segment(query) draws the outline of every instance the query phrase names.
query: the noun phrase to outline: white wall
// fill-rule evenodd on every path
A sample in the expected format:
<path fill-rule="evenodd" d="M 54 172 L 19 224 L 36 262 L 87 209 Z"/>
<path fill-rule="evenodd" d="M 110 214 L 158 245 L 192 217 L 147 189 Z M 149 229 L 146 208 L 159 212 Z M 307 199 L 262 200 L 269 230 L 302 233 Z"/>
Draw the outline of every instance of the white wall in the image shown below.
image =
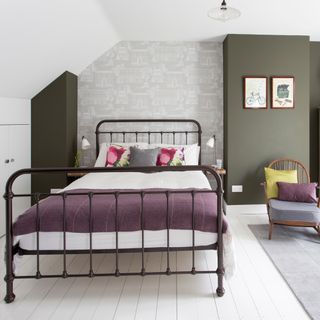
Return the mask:
<path fill-rule="evenodd" d="M 31 124 L 31 100 L 29 99 L 10 98 L 0 97 L 0 125 L 9 124 Z"/>

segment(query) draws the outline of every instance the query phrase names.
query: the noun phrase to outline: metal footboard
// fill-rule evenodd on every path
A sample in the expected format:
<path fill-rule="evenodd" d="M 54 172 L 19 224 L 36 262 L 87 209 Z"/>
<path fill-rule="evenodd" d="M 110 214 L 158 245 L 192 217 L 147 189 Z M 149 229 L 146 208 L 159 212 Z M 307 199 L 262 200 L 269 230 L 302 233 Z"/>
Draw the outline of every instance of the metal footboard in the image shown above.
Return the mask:
<path fill-rule="evenodd" d="M 221 297 L 224 293 L 223 282 L 224 269 L 223 260 L 223 242 L 222 231 L 223 221 L 222 198 L 223 191 L 220 177 L 212 167 L 204 166 L 182 166 L 180 167 L 147 167 L 125 168 L 57 168 L 25 169 L 17 171 L 8 179 L 5 196 L 6 202 L 6 292 L 5 301 L 9 303 L 14 301 L 13 283 L 14 279 L 28 279 L 80 277 L 112 276 L 134 276 L 184 274 L 191 274 L 216 273 L 218 277 L 217 295 Z M 213 176 L 217 186 L 215 190 L 166 190 L 108 191 L 92 191 L 85 193 L 74 192 L 70 191 L 58 193 L 14 194 L 12 190 L 14 181 L 21 175 L 30 174 L 49 174 L 73 172 L 91 173 L 96 172 L 136 172 L 149 173 L 164 171 L 202 171 Z M 89 250 L 68 250 L 67 246 L 66 213 L 66 198 L 81 194 L 89 197 Z M 63 250 L 40 250 L 40 214 L 39 201 L 46 196 L 62 197 L 63 207 Z M 115 199 L 115 224 L 116 244 L 114 249 L 93 249 L 93 223 L 92 206 L 95 195 L 113 195 Z M 170 227 L 169 204 L 170 195 L 176 193 L 187 193 L 190 192 L 192 199 L 192 247 L 170 247 Z M 118 198 L 120 194 L 136 194 L 140 195 L 141 248 L 123 249 L 119 247 Z M 36 209 L 36 250 L 30 251 L 14 246 L 12 218 L 13 214 L 12 200 L 17 197 L 34 197 Z M 145 194 L 164 193 L 166 203 L 166 247 L 154 248 L 145 248 L 144 201 Z M 197 193 L 217 193 L 217 228 L 218 238 L 215 244 L 208 246 L 196 246 L 195 237 L 195 197 Z M 36 255 L 36 273 L 32 275 L 14 275 L 13 258 L 16 253 L 24 255 Z M 197 270 L 195 266 L 195 250 L 217 250 L 217 270 Z M 49 254 L 58 254 L 63 256 L 63 266 L 62 273 L 52 274 L 42 274 L 40 268 L 40 256 Z M 141 267 L 140 272 L 120 272 L 119 261 L 119 255 L 124 252 L 137 252 L 141 254 Z M 115 271 L 108 273 L 98 273 L 93 270 L 93 255 L 98 253 L 115 253 Z M 171 270 L 170 263 L 170 251 L 185 251 L 189 249 L 192 253 L 192 270 Z M 166 271 L 150 272 L 145 269 L 145 252 L 166 252 L 167 262 Z M 88 273 L 70 273 L 67 269 L 67 254 L 82 254 L 89 254 L 89 268 Z"/>

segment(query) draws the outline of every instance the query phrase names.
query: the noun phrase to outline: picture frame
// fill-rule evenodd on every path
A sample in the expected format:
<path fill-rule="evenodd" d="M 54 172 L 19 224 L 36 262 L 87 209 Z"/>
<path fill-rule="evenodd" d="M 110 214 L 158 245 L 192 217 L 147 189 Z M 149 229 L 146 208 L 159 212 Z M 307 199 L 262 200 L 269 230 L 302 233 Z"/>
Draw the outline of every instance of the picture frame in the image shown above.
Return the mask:
<path fill-rule="evenodd" d="M 243 99 L 244 99 L 243 104 L 244 109 L 268 109 L 268 94 L 267 96 L 268 88 L 268 78 L 264 76 L 243 76 L 244 87 L 243 85 L 244 90 Z"/>
<path fill-rule="evenodd" d="M 295 106 L 295 78 L 292 76 L 275 76 L 271 78 L 271 109 L 293 109 Z"/>

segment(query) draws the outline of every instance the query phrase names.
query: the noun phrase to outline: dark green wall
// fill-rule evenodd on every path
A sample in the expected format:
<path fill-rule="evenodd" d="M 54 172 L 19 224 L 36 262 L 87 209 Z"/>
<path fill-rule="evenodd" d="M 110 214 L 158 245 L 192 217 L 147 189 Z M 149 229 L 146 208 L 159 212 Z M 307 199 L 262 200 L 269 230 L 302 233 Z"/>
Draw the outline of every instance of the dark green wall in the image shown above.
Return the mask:
<path fill-rule="evenodd" d="M 271 160 L 283 157 L 289 157 L 302 161 L 308 168 L 309 164 L 309 71 L 310 67 L 309 44 L 309 37 L 303 36 L 266 36 L 244 35 L 228 35 L 224 42 L 224 88 L 225 92 L 224 109 L 225 124 L 224 129 L 224 158 L 227 171 L 225 188 L 226 192 L 226 203 L 231 204 L 258 204 L 264 201 L 262 189 L 259 184 L 263 181 L 263 167 L 268 164 Z M 263 76 L 290 75 L 295 76 L 296 92 L 296 108 L 291 110 L 243 110 L 243 84 L 242 77 L 246 75 L 259 75 Z M 231 193 L 231 185 L 243 185 L 243 193 Z M 268 99 L 270 98 L 270 82 Z"/>
<path fill-rule="evenodd" d="M 35 96 L 31 101 L 31 163 L 33 168 L 48 167 L 58 167 L 73 166 L 77 147 L 77 76 L 69 72 L 65 72 Z M 47 192 L 51 188 L 60 188 L 66 186 L 66 175 L 40 175 L 32 177 L 32 192 Z"/>
<path fill-rule="evenodd" d="M 310 45 L 310 170 L 312 181 L 319 182 L 319 131 L 318 127 L 319 123 L 318 118 L 318 108 L 320 108 L 320 42 L 311 42 Z"/>

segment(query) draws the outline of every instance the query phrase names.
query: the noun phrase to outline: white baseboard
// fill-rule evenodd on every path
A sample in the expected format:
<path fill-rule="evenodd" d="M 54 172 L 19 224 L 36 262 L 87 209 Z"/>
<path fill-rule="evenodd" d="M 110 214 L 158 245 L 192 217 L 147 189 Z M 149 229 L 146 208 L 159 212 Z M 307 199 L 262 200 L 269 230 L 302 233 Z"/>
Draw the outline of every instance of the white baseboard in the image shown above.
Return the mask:
<path fill-rule="evenodd" d="M 267 209 L 265 204 L 247 205 L 227 205 L 225 202 L 224 207 L 226 214 L 267 214 Z"/>

